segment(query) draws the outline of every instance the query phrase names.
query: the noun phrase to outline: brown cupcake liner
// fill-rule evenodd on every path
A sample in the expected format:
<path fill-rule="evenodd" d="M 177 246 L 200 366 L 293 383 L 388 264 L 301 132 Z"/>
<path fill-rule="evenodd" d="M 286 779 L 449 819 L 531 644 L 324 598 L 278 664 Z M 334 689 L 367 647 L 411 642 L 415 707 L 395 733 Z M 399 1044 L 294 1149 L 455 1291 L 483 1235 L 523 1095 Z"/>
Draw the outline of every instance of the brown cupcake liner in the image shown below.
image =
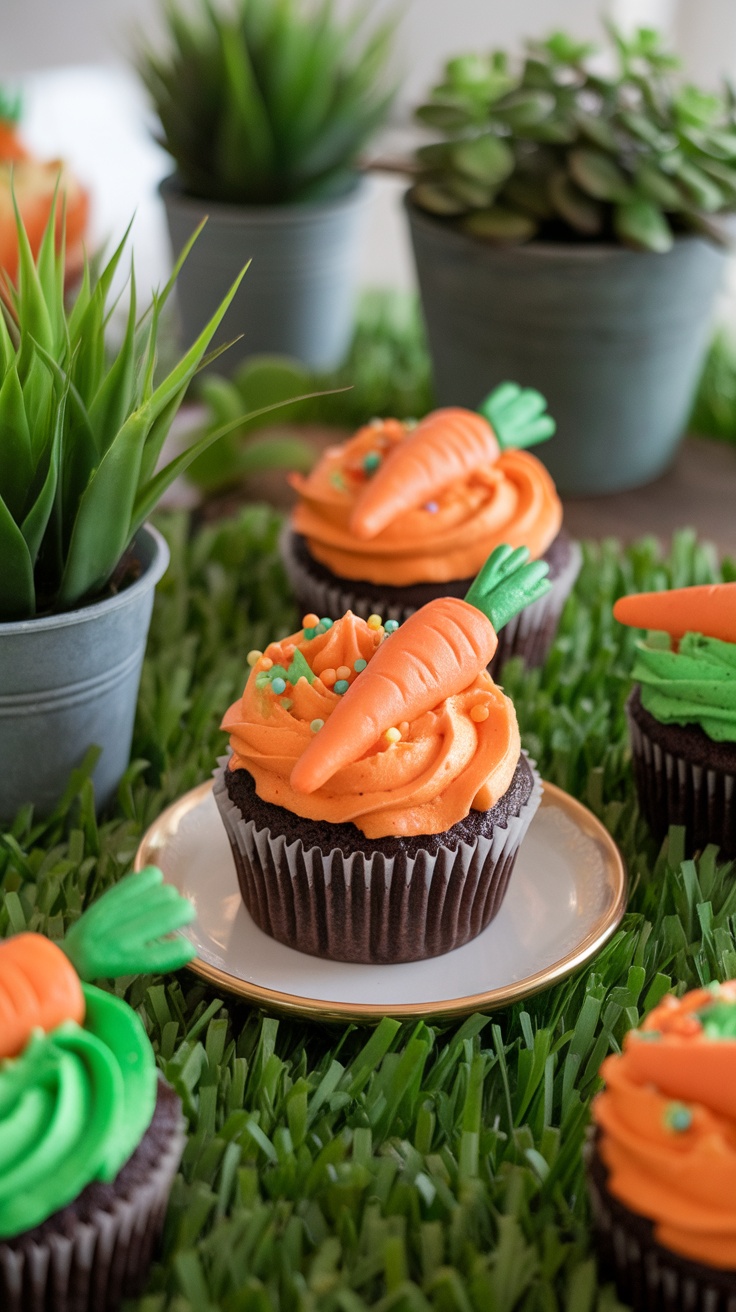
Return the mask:
<path fill-rule="evenodd" d="M 640 808 L 656 838 L 665 839 L 670 825 L 685 825 L 687 850 L 691 853 L 712 843 L 719 845 L 722 857 L 736 857 L 736 776 L 732 773 L 695 763 L 682 754 L 673 754 L 654 739 L 643 725 L 635 719 L 631 709 L 633 692 L 626 705 L 634 776 Z"/>
<path fill-rule="evenodd" d="M 316 846 L 306 850 L 300 839 L 293 843 L 244 817 L 228 795 L 224 774 L 227 757 L 220 759 L 213 791 L 232 847 L 243 901 L 257 925 L 269 936 L 304 953 L 333 960 L 372 963 L 387 963 L 425 959 L 446 953 L 479 935 L 500 910 L 520 845 L 541 799 L 542 783 L 531 762 L 534 779 L 531 795 L 505 826 L 495 825 L 490 836 L 479 836 L 472 846 L 464 842 L 410 857 L 402 853 L 391 857 L 380 851 L 345 853 L 336 847 L 326 853 Z"/>
<path fill-rule="evenodd" d="M 71 1206 L 63 1209 L 38 1228 L 37 1236 L 0 1242 L 0 1309 L 4 1312 L 117 1312 L 123 1300 L 143 1293 L 153 1256 L 163 1229 L 172 1183 L 180 1162 L 186 1138 L 184 1121 L 179 1110 L 161 1145 L 158 1160 L 147 1168 L 145 1177 L 118 1194 L 113 1193 L 118 1181 L 113 1182 L 106 1205 L 93 1208 L 85 1218 L 70 1216 Z"/>
<path fill-rule="evenodd" d="M 585 1149 L 588 1188 L 592 1211 L 594 1236 L 601 1281 L 612 1281 L 621 1300 L 636 1312 L 736 1312 L 736 1271 L 714 1268 L 679 1255 L 657 1243 L 651 1220 L 633 1212 L 609 1193 L 607 1186 L 607 1170 L 596 1148 L 597 1132 L 593 1129 Z"/>
<path fill-rule="evenodd" d="M 582 554 L 579 544 L 570 540 L 570 555 L 556 578 L 552 579 L 549 592 L 527 607 L 505 625 L 498 635 L 498 649 L 488 668 L 492 675 L 497 675 L 504 663 L 513 656 L 521 656 L 529 669 L 541 666 L 545 661 L 557 631 L 563 608 L 581 568 Z M 417 607 L 396 604 L 382 596 L 379 584 L 369 592 L 358 593 L 352 590 L 347 579 L 344 584 L 333 584 L 314 576 L 298 556 L 293 545 L 293 532 L 287 524 L 282 532 L 280 543 L 282 559 L 299 607 L 302 613 L 312 612 L 335 619 L 341 617 L 348 609 L 365 620 L 374 613 L 401 623 L 413 613 Z M 438 585 L 437 595 L 442 596 L 442 586 Z"/>

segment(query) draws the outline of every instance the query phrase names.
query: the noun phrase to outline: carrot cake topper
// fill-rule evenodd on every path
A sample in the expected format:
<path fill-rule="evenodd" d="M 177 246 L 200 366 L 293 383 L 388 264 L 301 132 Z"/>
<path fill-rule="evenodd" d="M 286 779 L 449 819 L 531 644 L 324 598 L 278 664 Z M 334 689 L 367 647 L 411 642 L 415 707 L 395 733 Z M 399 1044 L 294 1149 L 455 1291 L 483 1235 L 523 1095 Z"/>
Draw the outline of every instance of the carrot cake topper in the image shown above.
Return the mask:
<path fill-rule="evenodd" d="M 413 614 L 382 643 L 366 668 L 347 689 L 336 707 L 294 765 L 289 782 L 296 793 L 314 793 L 341 769 L 358 760 L 385 733 L 402 720 L 416 718 L 467 687 L 491 661 L 497 646 L 497 631 L 523 608 L 544 595 L 549 588 L 546 561 L 530 562 L 527 549 L 500 546 L 492 553 L 464 599 L 448 597 L 433 600 Z"/>
<path fill-rule="evenodd" d="M 447 488 L 492 468 L 502 450 L 510 447 L 523 448 L 547 439 L 555 432 L 555 422 L 546 412 L 546 403 L 541 394 L 531 389 L 523 390 L 513 383 L 504 383 L 490 394 L 478 412 L 458 407 L 438 409 L 430 413 L 386 452 L 374 451 L 370 463 L 363 462 L 367 480 L 353 507 L 349 523 L 350 530 L 363 541 L 373 538 L 408 511 L 429 504 Z"/>
<path fill-rule="evenodd" d="M 736 643 L 736 582 L 718 584 L 699 585 L 664 591 L 634 594 L 620 598 L 615 604 L 613 610 L 614 617 L 624 625 L 668 634 L 675 644 L 690 632 L 729 643 Z"/>

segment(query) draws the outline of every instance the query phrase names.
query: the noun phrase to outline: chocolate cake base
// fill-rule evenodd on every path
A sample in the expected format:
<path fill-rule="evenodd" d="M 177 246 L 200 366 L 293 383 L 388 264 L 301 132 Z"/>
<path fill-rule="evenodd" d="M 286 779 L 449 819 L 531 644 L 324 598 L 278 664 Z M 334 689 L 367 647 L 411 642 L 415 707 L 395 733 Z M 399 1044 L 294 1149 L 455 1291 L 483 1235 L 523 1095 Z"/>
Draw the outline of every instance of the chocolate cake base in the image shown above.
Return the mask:
<path fill-rule="evenodd" d="M 641 701 L 641 688 L 636 685 L 627 702 L 633 769 L 640 807 L 654 834 L 660 840 L 664 838 L 670 825 L 685 825 L 688 855 L 713 842 L 718 845 L 724 857 L 736 857 L 736 744 L 715 742 L 697 725 L 682 726 L 662 724 L 646 710 Z"/>
<path fill-rule="evenodd" d="M 0 1309 L 4 1312 L 116 1312 L 125 1298 L 138 1296 L 144 1289 L 152 1258 L 162 1232 L 171 1185 L 179 1165 L 186 1138 L 180 1100 L 172 1088 L 159 1077 L 156 1105 L 152 1121 L 138 1147 L 111 1183 L 92 1182 L 75 1200 L 49 1217 L 46 1221 L 16 1237 L 0 1241 Z"/>
<path fill-rule="evenodd" d="M 244 769 L 230 771 L 224 759 L 215 777 L 214 793 L 232 847 L 242 898 L 256 924 L 274 939 L 308 954 L 340 961 L 387 963 L 423 959 L 448 952 L 478 935 L 500 910 L 519 847 L 541 797 L 541 782 L 530 761 L 522 754 L 508 791 L 490 811 L 472 812 L 445 834 L 367 839 L 355 825 L 310 821 L 257 797 L 253 777 Z"/>
<path fill-rule="evenodd" d="M 691 1260 L 663 1247 L 656 1239 L 654 1224 L 647 1218 L 633 1212 L 610 1193 L 607 1186 L 608 1171 L 597 1149 L 597 1135 L 594 1131 L 585 1149 L 588 1186 L 592 1209 L 596 1250 L 598 1255 L 600 1282 L 614 1281 L 619 1298 L 635 1312 L 733 1312 L 736 1308 L 736 1270 L 719 1269 Z"/>
<path fill-rule="evenodd" d="M 429 601 L 442 596 L 464 597 L 473 582 L 472 577 L 437 584 L 426 583 L 404 586 L 377 585 L 364 580 L 347 580 L 334 574 L 311 555 L 305 538 L 286 526 L 281 539 L 282 557 L 301 613 L 313 612 L 336 619 L 349 609 L 366 620 L 371 613 L 400 622 Z M 579 573 L 582 557 L 579 545 L 562 529 L 542 557 L 549 565 L 550 592 L 509 621 L 499 634 L 499 646 L 488 670 L 496 675 L 511 656 L 521 656 L 529 668 L 543 665 L 556 633 L 564 604 Z"/>

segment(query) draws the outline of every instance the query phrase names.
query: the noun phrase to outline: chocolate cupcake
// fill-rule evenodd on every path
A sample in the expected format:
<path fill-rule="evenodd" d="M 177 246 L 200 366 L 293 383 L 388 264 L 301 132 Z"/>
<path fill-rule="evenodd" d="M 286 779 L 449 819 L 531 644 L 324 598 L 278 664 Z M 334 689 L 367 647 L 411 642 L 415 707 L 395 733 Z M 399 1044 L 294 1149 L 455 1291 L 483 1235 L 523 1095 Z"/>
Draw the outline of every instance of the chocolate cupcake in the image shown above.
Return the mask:
<path fill-rule="evenodd" d="M 162 881 L 161 871 L 151 867 L 112 888 L 79 920 L 61 946 L 37 934 L 23 933 L 0 943 L 0 1306 L 4 1312 L 116 1312 L 124 1298 L 141 1294 L 163 1224 L 171 1185 L 180 1161 L 185 1136 L 180 1101 L 172 1088 L 157 1075 L 154 1053 L 138 1015 L 120 999 L 82 980 L 180 967 L 194 955 L 191 945 L 182 937 L 162 938 L 194 917 L 192 906 Z"/>
<path fill-rule="evenodd" d="M 227 712 L 222 726 L 230 732 L 232 757 L 219 763 L 214 793 L 232 847 L 243 900 L 256 923 L 269 935 L 300 951 L 339 960 L 383 963 L 421 959 L 450 951 L 480 933 L 500 908 L 521 842 L 539 802 L 542 789 L 534 767 L 521 752 L 514 706 L 486 673 L 504 621 L 544 592 L 546 565 L 526 564 L 528 552 L 501 547 L 494 553 L 465 600 L 446 597 L 430 603 L 401 624 L 372 615 L 365 620 L 349 611 L 336 621 L 307 614 L 302 631 L 249 656 L 252 669 L 242 697 Z"/>
<path fill-rule="evenodd" d="M 602 1279 L 614 1279 L 619 1297 L 636 1312 L 679 1312 L 683 1309 L 732 1312 L 736 1295 L 736 981 L 693 991 L 678 1000 L 669 995 L 649 1016 L 640 1029 L 626 1034 L 622 1053 L 608 1058 L 601 1068 L 606 1087 L 591 1106 L 594 1128 L 587 1150 L 587 1175 Z"/>
<path fill-rule="evenodd" d="M 694 587 L 622 598 L 613 609 L 620 622 L 653 630 L 638 646 L 633 672 L 635 685 L 627 704 L 634 776 L 641 809 L 657 839 L 663 839 L 670 824 L 685 825 L 688 852 L 697 850 L 715 842 L 725 857 L 736 857 L 736 583 Z"/>
<path fill-rule="evenodd" d="M 555 428 L 540 395 L 505 383 L 489 396 L 479 413 L 459 408 L 437 410 L 417 424 L 390 419 L 373 421 L 346 443 L 329 449 L 308 477 L 293 476 L 292 482 L 301 496 L 281 539 L 285 566 L 301 609 L 323 615 L 340 615 L 349 609 L 366 619 L 372 612 L 400 622 L 432 599 L 443 596 L 463 598 L 488 554 L 500 543 L 527 547 L 532 557 L 547 562 L 550 586 L 545 596 L 513 618 L 500 637 L 492 668 L 496 673 L 511 655 L 521 655 L 529 666 L 543 664 L 581 564 L 580 549 L 562 529 L 562 507 L 550 475 L 538 459 L 523 448 L 550 436 Z"/>

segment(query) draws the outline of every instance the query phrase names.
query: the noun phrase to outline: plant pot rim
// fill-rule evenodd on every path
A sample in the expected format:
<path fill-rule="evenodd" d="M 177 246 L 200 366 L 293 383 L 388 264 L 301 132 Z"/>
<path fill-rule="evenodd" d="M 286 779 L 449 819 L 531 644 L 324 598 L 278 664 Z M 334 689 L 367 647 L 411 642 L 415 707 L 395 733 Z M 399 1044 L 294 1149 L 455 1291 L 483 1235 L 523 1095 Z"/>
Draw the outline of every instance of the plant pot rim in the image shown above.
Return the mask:
<path fill-rule="evenodd" d="M 372 182 L 366 175 L 355 170 L 353 174 L 353 183 L 347 191 L 330 199 L 311 201 L 294 201 L 277 204 L 252 205 L 235 202 L 226 202 L 199 197 L 185 190 L 176 171 L 163 178 L 158 185 L 158 191 L 165 204 L 170 200 L 200 216 L 211 213 L 220 222 L 242 223 L 243 221 L 266 222 L 270 224 L 291 224 L 296 219 L 308 218 L 312 219 L 344 209 L 349 209 L 362 201 Z"/>
<path fill-rule="evenodd" d="M 729 255 L 728 250 L 722 248 L 702 234 L 691 232 L 674 234 L 674 246 L 670 252 L 657 252 L 637 250 L 619 243 L 574 241 L 567 243 L 533 239 L 528 242 L 519 244 L 491 243 L 444 222 L 441 217 L 430 215 L 413 201 L 410 186 L 403 195 L 403 203 L 411 222 L 423 224 L 435 232 L 444 231 L 450 240 L 463 245 L 503 255 L 508 258 L 529 259 L 538 258 L 579 261 L 594 261 L 619 257 L 623 259 L 646 257 L 661 259 L 678 247 L 699 243 L 709 246 L 714 252 Z M 728 217 L 736 219 L 736 210 L 726 212 Z"/>
<path fill-rule="evenodd" d="M 125 606 L 142 592 L 156 586 L 167 569 L 170 558 L 169 548 L 162 534 L 151 523 L 145 523 L 134 537 L 133 542 L 143 533 L 153 541 L 155 551 L 149 564 L 138 579 L 119 593 L 71 610 L 18 621 L 0 621 L 0 638 L 56 629 L 91 622 L 102 612 L 107 613 Z"/>

